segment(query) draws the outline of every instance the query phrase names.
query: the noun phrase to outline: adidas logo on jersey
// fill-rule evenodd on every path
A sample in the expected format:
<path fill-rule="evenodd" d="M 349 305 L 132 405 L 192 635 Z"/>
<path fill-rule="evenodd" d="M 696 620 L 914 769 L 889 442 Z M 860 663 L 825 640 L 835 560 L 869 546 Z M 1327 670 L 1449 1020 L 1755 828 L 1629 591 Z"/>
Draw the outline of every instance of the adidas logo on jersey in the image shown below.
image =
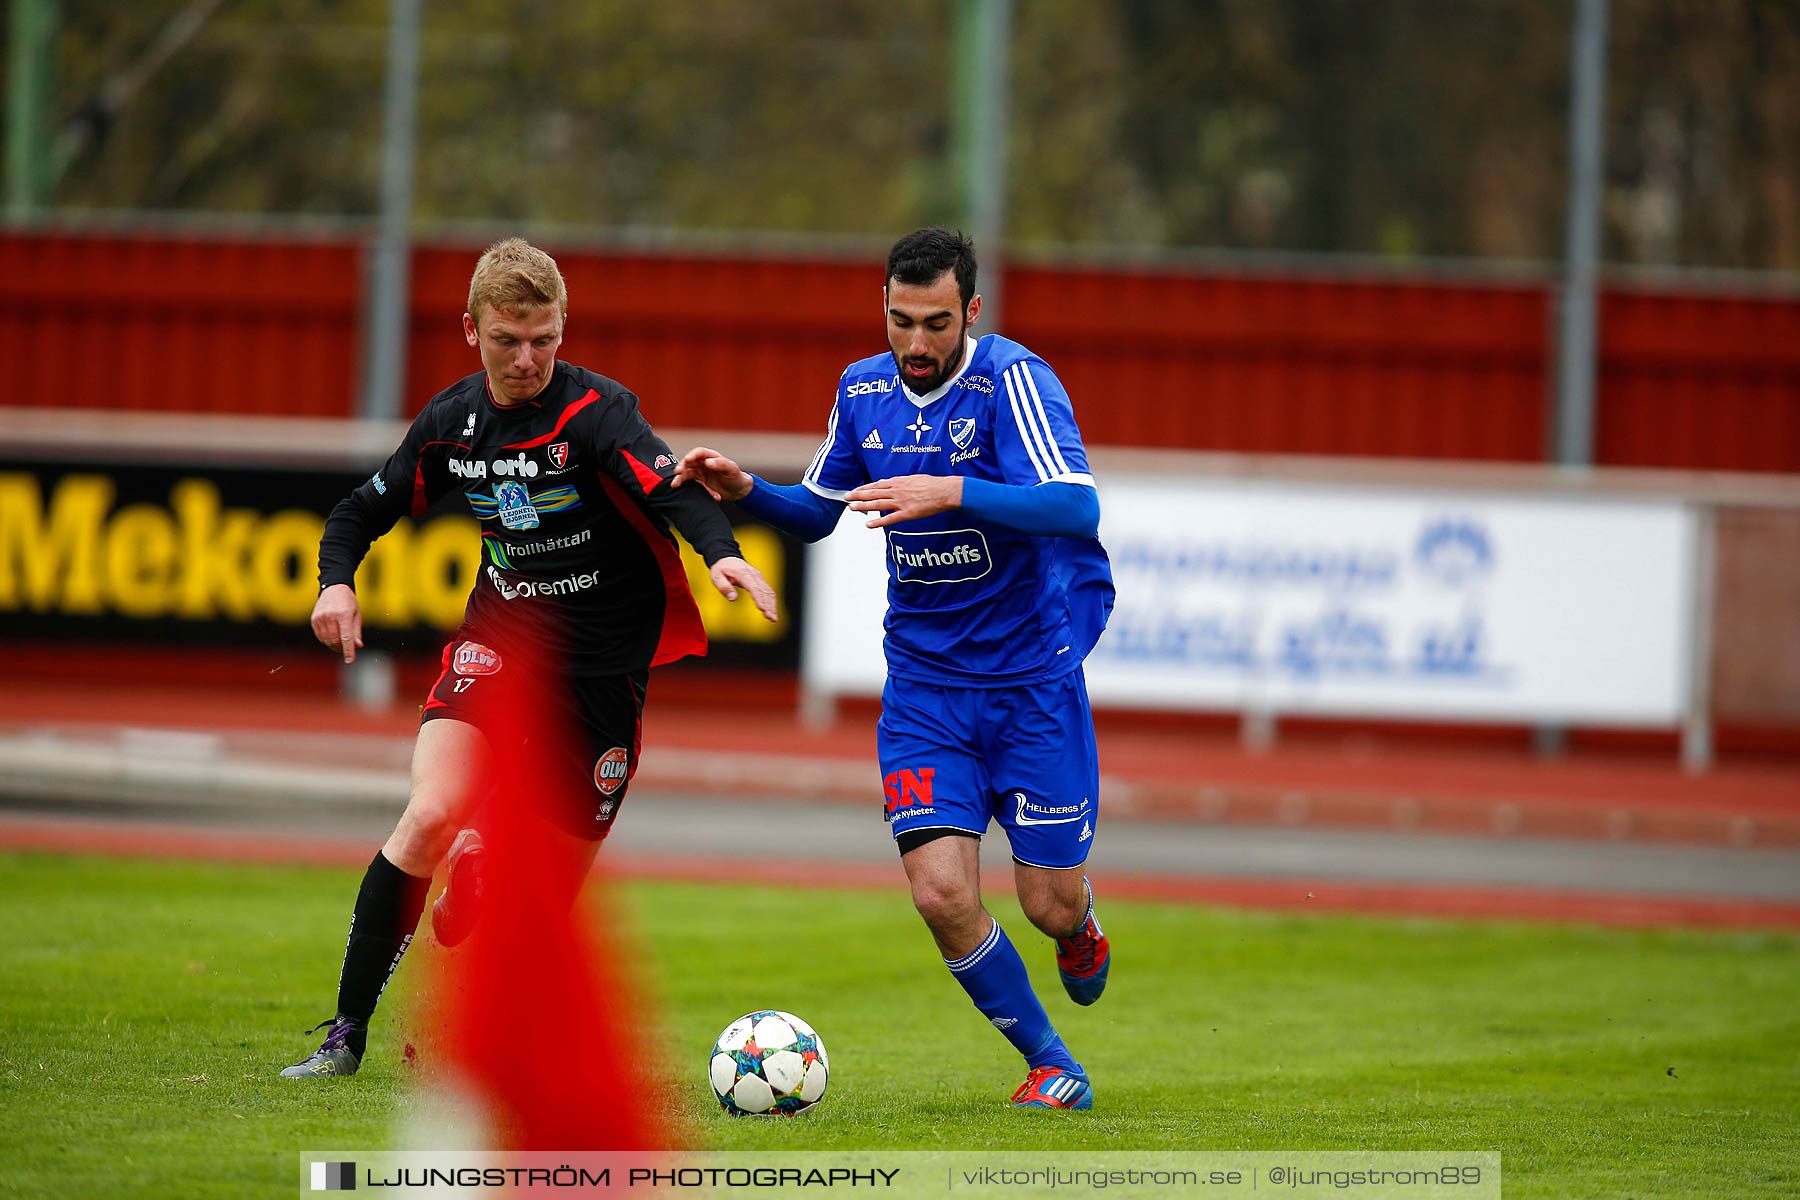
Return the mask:
<path fill-rule="evenodd" d="M 872 429 L 861 444 L 863 448 L 868 449 L 880 450 L 884 448 L 878 429 Z"/>

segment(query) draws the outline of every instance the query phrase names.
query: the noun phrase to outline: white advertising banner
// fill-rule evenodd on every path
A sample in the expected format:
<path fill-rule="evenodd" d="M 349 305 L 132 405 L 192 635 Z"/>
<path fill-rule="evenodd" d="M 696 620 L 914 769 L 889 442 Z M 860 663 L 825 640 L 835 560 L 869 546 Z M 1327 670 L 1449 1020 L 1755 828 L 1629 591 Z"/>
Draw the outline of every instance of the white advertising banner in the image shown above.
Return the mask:
<path fill-rule="evenodd" d="M 1112 559 L 1118 600 L 1111 622 L 1085 669 L 1096 704 L 1326 715 L 1633 725 L 1675 725 L 1686 709 L 1694 519 L 1682 503 L 1395 489 L 1381 490 L 1244 481 L 1102 481 L 1102 540 Z M 886 580 L 883 538 L 847 511 L 837 534 L 817 545 L 811 558 L 803 671 L 808 688 L 832 694 L 878 694 L 885 674 L 880 644 Z"/>

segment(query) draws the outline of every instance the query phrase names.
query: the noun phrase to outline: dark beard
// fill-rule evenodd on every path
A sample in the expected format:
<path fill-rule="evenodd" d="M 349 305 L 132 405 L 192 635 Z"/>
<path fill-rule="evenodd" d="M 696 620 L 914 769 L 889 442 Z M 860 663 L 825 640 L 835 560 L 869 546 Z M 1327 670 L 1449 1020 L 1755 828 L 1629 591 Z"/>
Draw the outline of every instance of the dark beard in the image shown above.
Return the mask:
<path fill-rule="evenodd" d="M 896 370 L 904 387 L 916 395 L 925 395 L 935 390 L 955 374 L 962 364 L 967 348 L 967 333 L 968 323 L 966 315 L 960 326 L 956 354 L 945 363 L 942 369 L 917 388 L 909 381 L 905 371 L 904 362 L 896 355 L 892 355 L 896 364 Z"/>

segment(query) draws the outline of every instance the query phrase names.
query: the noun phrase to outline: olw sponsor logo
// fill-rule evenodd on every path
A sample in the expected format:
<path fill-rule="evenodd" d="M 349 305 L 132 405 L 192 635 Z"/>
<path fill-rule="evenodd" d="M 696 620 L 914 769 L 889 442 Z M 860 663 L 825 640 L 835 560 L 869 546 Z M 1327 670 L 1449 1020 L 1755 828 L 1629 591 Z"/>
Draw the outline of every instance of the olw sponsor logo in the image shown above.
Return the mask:
<path fill-rule="evenodd" d="M 316 562 L 324 515 L 298 507 L 271 511 L 225 505 L 217 484 L 205 478 L 177 478 L 164 501 L 118 505 L 115 481 L 105 474 L 66 474 L 49 491 L 35 474 L 0 472 L 0 612 L 31 612 L 79 617 L 306 624 L 317 595 Z M 479 561 L 478 526 L 466 517 L 444 517 L 417 527 L 403 522 L 376 544 L 356 577 L 365 620 L 376 626 L 453 628 L 458 622 Z"/>
<path fill-rule="evenodd" d="M 603 795 L 610 796 L 617 792 L 627 781 L 630 773 L 628 751 L 620 746 L 607 751 L 596 762 L 593 775 L 595 786 Z"/>

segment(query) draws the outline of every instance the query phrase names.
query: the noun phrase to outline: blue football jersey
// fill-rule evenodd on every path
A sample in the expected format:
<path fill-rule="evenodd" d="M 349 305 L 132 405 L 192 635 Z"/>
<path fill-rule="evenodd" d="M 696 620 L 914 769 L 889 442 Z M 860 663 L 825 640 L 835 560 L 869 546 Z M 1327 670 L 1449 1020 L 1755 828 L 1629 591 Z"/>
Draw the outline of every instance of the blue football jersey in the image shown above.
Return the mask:
<path fill-rule="evenodd" d="M 953 686 L 1017 686 L 1056 678 L 1078 667 L 1102 631 L 1114 598 L 1109 563 L 1097 539 L 1035 535 L 983 520 L 963 508 L 887 527 L 888 606 L 884 645 L 891 675 Z M 802 480 L 816 494 L 840 500 L 864 482 L 913 474 L 962 475 L 1020 487 L 1056 482 L 1095 486 L 1069 398 L 1050 367 L 1024 347 L 997 334 L 969 340 L 960 372 L 925 396 L 904 387 L 890 353 L 852 363 L 840 380 L 825 439 Z"/>

